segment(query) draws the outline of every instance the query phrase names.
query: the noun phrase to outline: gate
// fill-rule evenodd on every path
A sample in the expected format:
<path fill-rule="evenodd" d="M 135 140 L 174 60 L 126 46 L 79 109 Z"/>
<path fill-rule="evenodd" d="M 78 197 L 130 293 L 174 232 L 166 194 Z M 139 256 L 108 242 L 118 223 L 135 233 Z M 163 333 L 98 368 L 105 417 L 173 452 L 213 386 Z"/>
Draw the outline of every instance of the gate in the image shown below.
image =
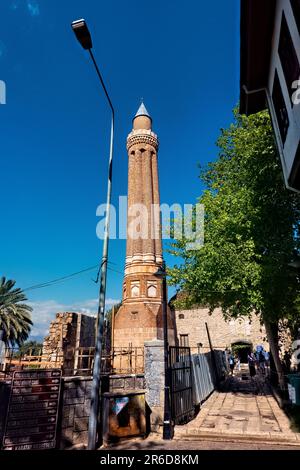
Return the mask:
<path fill-rule="evenodd" d="M 170 383 L 171 409 L 172 419 L 175 424 L 185 424 L 193 418 L 195 413 L 195 408 L 193 402 L 193 389 L 190 347 L 169 346 L 169 361 Z"/>

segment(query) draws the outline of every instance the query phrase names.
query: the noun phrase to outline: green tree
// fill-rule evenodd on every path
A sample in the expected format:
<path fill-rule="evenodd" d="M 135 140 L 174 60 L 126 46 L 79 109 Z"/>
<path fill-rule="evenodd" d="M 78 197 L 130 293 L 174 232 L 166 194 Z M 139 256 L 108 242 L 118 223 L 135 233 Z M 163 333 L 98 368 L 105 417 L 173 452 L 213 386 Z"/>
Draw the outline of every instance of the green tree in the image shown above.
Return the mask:
<path fill-rule="evenodd" d="M 241 316 L 258 314 L 265 325 L 268 339 L 281 386 L 285 385 L 278 350 L 278 320 L 286 318 L 295 319 L 299 311 L 299 279 L 296 271 L 289 267 L 289 263 L 295 253 L 299 252 L 300 199 L 298 195 L 286 189 L 284 185 L 281 166 L 275 146 L 269 115 L 264 111 L 248 117 L 235 114 L 235 122 L 227 129 L 223 129 L 217 143 L 220 150 L 218 159 L 201 172 L 201 179 L 207 186 L 197 204 L 203 204 L 205 209 L 205 244 L 200 250 L 194 251 L 187 250 L 187 241 L 183 239 L 172 244 L 172 253 L 183 258 L 183 263 L 170 270 L 171 282 L 185 292 L 182 303 L 186 306 L 200 303 L 208 305 L 212 310 L 220 305 L 225 318 L 235 318 Z"/>
<path fill-rule="evenodd" d="M 20 347 L 18 353 L 18 355 L 23 356 L 27 354 L 35 356 L 40 355 L 42 350 L 43 344 L 36 341 L 25 341 Z"/>
<path fill-rule="evenodd" d="M 32 325 L 31 316 L 32 307 L 24 303 L 28 300 L 20 288 L 15 288 L 15 280 L 7 280 L 4 276 L 0 280 L 0 337 L 8 346 L 21 345 L 28 337 Z"/>

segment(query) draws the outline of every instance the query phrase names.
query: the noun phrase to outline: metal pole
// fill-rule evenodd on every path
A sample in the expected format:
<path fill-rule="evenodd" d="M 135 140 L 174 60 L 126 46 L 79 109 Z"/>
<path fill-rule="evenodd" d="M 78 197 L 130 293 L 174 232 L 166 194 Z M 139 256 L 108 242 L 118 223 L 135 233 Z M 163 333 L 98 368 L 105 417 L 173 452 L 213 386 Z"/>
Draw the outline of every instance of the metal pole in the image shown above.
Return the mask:
<path fill-rule="evenodd" d="M 111 327 L 111 343 L 110 348 L 113 353 L 114 345 L 114 332 L 115 316 L 115 307 L 113 304 L 112 310 Z"/>
<path fill-rule="evenodd" d="M 97 328 L 93 372 L 93 378 L 91 390 L 91 404 L 88 433 L 88 450 L 95 450 L 97 442 L 98 417 L 101 410 L 101 392 L 100 388 L 101 382 L 101 360 L 103 333 L 105 306 L 106 285 L 108 253 L 109 233 L 110 209 L 112 182 L 113 143 L 114 141 L 114 109 L 95 59 L 90 48 L 89 52 L 109 104 L 111 111 L 111 122 L 110 145 L 108 172 L 107 197 L 106 208 L 106 215 L 104 232 L 103 249 L 100 278 L 99 297 L 97 320 Z"/>
<path fill-rule="evenodd" d="M 207 322 L 205 322 L 205 325 L 207 333 L 211 354 L 212 362 L 214 370 L 216 382 L 216 386 L 220 385 L 219 384 L 219 381 L 217 365 L 215 354 L 213 347 L 209 330 Z"/>
<path fill-rule="evenodd" d="M 170 398 L 170 379 L 168 363 L 168 329 L 167 306 L 167 292 L 166 269 L 165 262 L 163 265 L 163 319 L 164 341 L 164 363 L 165 375 L 164 398 L 164 411 L 163 434 L 163 439 L 168 440 L 172 439 L 172 425 L 171 421 Z"/>

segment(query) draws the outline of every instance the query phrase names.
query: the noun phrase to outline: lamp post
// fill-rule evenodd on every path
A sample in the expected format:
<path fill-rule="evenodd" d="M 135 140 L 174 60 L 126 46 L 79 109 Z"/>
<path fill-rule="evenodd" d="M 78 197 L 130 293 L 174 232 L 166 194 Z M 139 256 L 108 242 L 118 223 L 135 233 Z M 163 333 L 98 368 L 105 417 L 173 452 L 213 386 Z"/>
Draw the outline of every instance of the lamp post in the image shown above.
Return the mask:
<path fill-rule="evenodd" d="M 164 261 L 162 268 L 157 271 L 156 274 L 157 276 L 162 277 L 163 311 L 163 323 L 164 345 L 164 370 L 165 374 L 164 399 L 164 409 L 163 432 L 163 439 L 168 440 L 172 439 L 173 433 L 171 419 L 170 394 L 170 379 L 168 363 L 168 329 L 167 306 L 167 284 L 166 275 L 167 277 L 165 261 Z"/>
<path fill-rule="evenodd" d="M 110 210 L 112 179 L 113 145 L 114 137 L 114 109 L 92 51 L 92 41 L 90 33 L 84 18 L 76 21 L 72 22 L 72 28 L 79 42 L 84 49 L 89 51 L 90 56 L 95 67 L 97 74 L 111 110 L 111 122 L 110 145 L 108 171 L 106 214 L 104 234 L 102 259 L 100 267 L 100 277 L 99 298 L 97 320 L 97 328 L 95 350 L 93 372 L 93 378 L 91 392 L 91 404 L 88 433 L 88 449 L 93 451 L 96 447 L 97 439 L 98 416 L 101 405 L 100 385 L 101 383 L 101 359 L 104 319 L 105 307 L 106 284 L 108 255 L 109 230 Z"/>

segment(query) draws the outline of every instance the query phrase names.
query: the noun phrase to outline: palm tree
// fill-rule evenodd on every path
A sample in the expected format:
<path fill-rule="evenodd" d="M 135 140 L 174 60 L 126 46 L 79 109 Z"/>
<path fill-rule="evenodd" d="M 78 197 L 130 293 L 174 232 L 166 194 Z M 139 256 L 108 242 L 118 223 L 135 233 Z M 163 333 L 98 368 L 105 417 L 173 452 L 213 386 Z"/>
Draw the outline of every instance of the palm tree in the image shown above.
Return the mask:
<path fill-rule="evenodd" d="M 27 339 L 32 325 L 31 314 L 32 308 L 24 303 L 27 299 L 21 288 L 14 288 L 16 282 L 13 280 L 8 280 L 4 277 L 0 277 L 0 340 L 4 341 L 7 346 L 13 346 L 17 344 L 19 346 Z"/>

